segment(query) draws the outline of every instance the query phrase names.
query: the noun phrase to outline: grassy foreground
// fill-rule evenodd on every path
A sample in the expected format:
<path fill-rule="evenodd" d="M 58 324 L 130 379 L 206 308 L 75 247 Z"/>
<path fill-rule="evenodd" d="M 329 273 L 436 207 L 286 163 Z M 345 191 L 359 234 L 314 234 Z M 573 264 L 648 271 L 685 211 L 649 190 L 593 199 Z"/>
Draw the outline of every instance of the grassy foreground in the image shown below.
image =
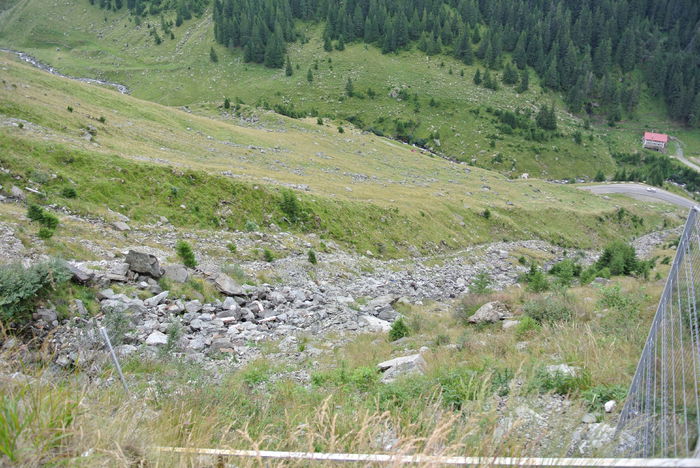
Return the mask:
<path fill-rule="evenodd" d="M 298 337 L 297 347 L 281 351 L 278 342 L 260 343 L 260 358 L 238 371 L 222 366 L 215 372 L 176 355 L 161 354 L 152 359 L 132 359 L 122 363 L 132 394 L 127 397 L 107 359 L 97 371 L 59 374 L 42 365 L 49 356 L 11 347 L 3 354 L 2 374 L 20 371 L 26 377 L 1 380 L 0 448 L 6 457 L 24 466 L 49 465 L 95 466 L 199 466 L 216 463 L 214 458 L 165 455 L 152 449 L 157 445 L 299 451 L 504 456 L 565 456 L 582 414 L 593 411 L 601 421 L 614 424 L 618 413 L 604 414 L 601 404 L 610 399 L 623 399 L 633 373 L 662 282 L 617 278 L 610 286 L 575 287 L 565 292 L 535 294 L 515 289 L 489 296 L 471 296 L 452 304 L 428 304 L 403 310 L 411 331 L 408 337 L 393 343 L 383 334 L 360 335 L 345 345 L 331 347 L 332 338 Z M 504 331 L 500 324 L 477 327 L 464 324 L 469 307 L 493 299 L 503 300 L 519 314 L 535 301 L 563 304 L 572 314 L 571 320 L 527 325 Z M 424 345 L 430 349 L 423 354 L 428 366 L 424 376 L 407 376 L 389 384 L 380 383 L 375 364 L 391 357 L 409 354 Z M 580 367 L 580 378 L 549 377 L 543 370 L 546 365 L 565 363 Z M 241 460 L 236 466 L 259 466 L 260 460 Z M 324 351 L 319 355 L 301 352 L 312 349 Z M 279 465 L 306 466 L 305 462 Z"/>

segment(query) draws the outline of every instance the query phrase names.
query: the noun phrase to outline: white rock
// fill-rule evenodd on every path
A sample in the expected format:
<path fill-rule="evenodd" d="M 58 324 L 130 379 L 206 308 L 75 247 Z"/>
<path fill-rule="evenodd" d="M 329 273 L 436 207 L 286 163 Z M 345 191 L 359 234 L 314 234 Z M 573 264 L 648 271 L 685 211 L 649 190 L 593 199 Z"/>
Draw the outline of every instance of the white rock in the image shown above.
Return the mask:
<path fill-rule="evenodd" d="M 516 327 L 520 322 L 517 320 L 505 320 L 502 322 L 502 326 L 503 330 L 508 330 L 508 329 Z"/>
<path fill-rule="evenodd" d="M 156 330 L 150 334 L 146 340 L 145 344 L 152 346 L 159 346 L 167 344 L 167 336 L 163 333 Z"/>
<path fill-rule="evenodd" d="M 391 324 L 387 321 L 368 315 L 364 315 L 360 317 L 360 320 L 367 324 L 369 330 L 373 332 L 388 332 L 391 328 Z"/>
<path fill-rule="evenodd" d="M 401 376 L 413 374 L 423 374 L 427 365 L 421 354 L 415 354 L 397 358 L 387 361 L 378 364 L 378 367 L 384 374 L 381 380 L 382 383 L 391 383 Z"/>
<path fill-rule="evenodd" d="M 610 413 L 613 412 L 617 405 L 617 402 L 613 400 L 610 400 L 604 404 L 604 408 L 606 413 Z"/>
<path fill-rule="evenodd" d="M 566 364 L 560 364 L 558 365 L 551 365 L 546 368 L 547 372 L 551 375 L 554 376 L 558 374 L 571 377 L 574 377 L 578 375 L 578 367 L 570 366 Z"/>

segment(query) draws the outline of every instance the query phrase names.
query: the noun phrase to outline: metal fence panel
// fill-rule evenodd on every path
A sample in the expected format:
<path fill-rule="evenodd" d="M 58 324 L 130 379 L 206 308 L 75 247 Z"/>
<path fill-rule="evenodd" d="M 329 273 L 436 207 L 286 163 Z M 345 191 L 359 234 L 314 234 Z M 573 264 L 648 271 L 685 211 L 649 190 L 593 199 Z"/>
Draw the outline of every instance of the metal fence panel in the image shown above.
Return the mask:
<path fill-rule="evenodd" d="M 698 391 L 700 383 L 700 326 L 697 294 L 700 290 L 700 219 L 696 208 L 690 211 L 686 225 L 678 244 L 677 251 L 634 377 L 617 428 L 622 441 L 619 448 L 626 456 L 645 457 L 700 457 L 700 444 L 697 439 L 700 432 L 700 395 Z"/>

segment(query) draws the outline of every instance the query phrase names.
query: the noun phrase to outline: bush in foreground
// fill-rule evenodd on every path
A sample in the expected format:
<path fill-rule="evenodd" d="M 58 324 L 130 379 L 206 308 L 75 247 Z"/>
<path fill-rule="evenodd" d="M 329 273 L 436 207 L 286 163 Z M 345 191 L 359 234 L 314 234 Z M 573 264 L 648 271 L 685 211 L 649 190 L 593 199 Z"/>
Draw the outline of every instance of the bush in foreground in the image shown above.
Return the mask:
<path fill-rule="evenodd" d="M 20 326 L 30 318 L 32 313 L 40 300 L 48 293 L 55 290 L 72 277 L 71 273 L 65 264 L 57 259 L 37 264 L 27 268 L 17 264 L 0 266 L 0 321 L 7 325 L 16 325 Z"/>

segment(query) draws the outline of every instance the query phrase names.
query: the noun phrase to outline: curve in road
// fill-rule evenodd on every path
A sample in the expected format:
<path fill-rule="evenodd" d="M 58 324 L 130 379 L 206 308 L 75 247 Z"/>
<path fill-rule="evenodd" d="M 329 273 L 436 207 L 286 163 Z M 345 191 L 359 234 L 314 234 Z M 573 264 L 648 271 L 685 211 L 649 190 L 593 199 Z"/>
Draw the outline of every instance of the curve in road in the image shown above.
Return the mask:
<path fill-rule="evenodd" d="M 582 186 L 577 188 L 589 191 L 596 194 L 622 194 L 644 201 L 661 201 L 673 204 L 677 206 L 690 209 L 699 205 L 695 201 L 672 193 L 643 184 L 602 184 L 600 185 Z"/>
<path fill-rule="evenodd" d="M 684 155 L 684 151 L 682 146 L 682 142 L 676 137 L 670 137 L 676 144 L 676 153 L 672 156 L 674 157 L 687 166 L 695 170 L 696 171 L 700 172 L 700 166 L 697 165 L 688 160 Z"/>

